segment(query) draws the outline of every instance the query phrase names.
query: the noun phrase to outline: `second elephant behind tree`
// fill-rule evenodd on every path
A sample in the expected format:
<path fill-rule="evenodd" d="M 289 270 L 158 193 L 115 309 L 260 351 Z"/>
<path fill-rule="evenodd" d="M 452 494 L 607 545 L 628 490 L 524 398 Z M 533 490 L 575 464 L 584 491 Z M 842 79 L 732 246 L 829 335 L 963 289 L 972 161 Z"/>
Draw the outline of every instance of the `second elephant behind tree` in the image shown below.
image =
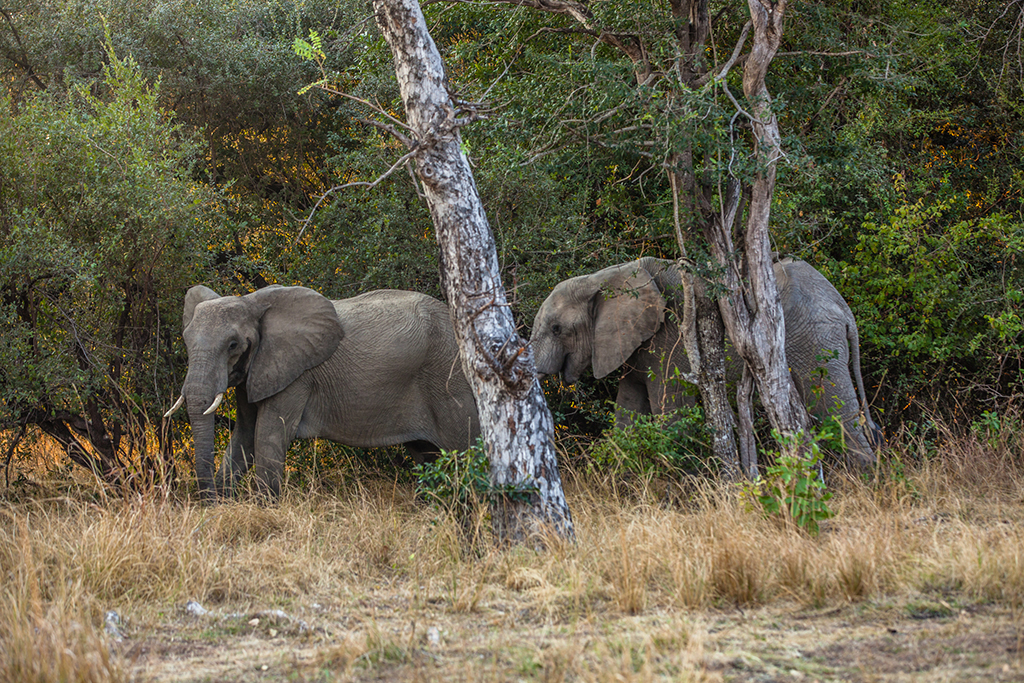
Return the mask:
<path fill-rule="evenodd" d="M 215 491 L 229 495 L 240 477 L 254 467 L 257 485 L 274 496 L 279 493 L 286 451 L 294 438 L 322 437 L 354 447 L 377 447 L 405 443 L 414 451 L 468 449 L 480 433 L 474 396 L 462 370 L 448 308 L 436 299 L 416 292 L 381 290 L 334 302 L 305 287 L 269 287 L 244 296 L 221 296 L 205 286 L 194 286 L 186 295 L 183 316 L 183 334 L 189 354 L 188 370 L 181 397 L 187 403 L 195 446 L 195 461 L 200 491 L 205 499 L 213 499 Z M 235 387 L 236 418 L 231 440 L 218 474 L 214 476 L 214 411 L 228 387 Z"/>
<path fill-rule="evenodd" d="M 589 366 L 599 379 L 622 367 L 617 396 L 616 422 L 620 427 L 632 422 L 631 414 L 665 414 L 694 401 L 690 393 L 675 377 L 675 369 L 690 371 L 677 326 L 683 315 L 682 280 L 675 262 L 647 257 L 560 282 L 542 304 L 535 318 L 531 338 L 537 369 L 542 374 L 561 374 L 566 383 L 574 383 Z M 847 458 L 853 465 L 868 466 L 875 462 L 874 448 L 881 444 L 881 432 L 871 419 L 861 377 L 858 334 L 853 315 L 844 299 L 825 277 L 806 262 L 787 258 L 773 264 L 784 312 L 787 359 L 794 382 L 810 413 L 820 419 L 833 414 L 842 421 L 846 436 Z M 743 365 L 732 361 L 729 374 L 736 379 Z"/>

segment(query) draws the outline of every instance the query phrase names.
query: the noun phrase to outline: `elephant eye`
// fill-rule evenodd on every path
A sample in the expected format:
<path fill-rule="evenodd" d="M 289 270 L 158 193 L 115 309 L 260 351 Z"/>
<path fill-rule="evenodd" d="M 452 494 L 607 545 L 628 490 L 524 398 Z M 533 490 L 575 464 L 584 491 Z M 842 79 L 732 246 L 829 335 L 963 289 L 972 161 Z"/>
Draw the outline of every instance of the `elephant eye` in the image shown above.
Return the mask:
<path fill-rule="evenodd" d="M 229 351 L 232 351 L 238 348 L 239 345 L 238 342 L 233 340 L 229 344 Z"/>
<path fill-rule="evenodd" d="M 551 330 L 553 335 L 557 336 L 561 334 L 562 330 L 562 328 L 560 324 L 555 323 L 554 325 L 553 323 Z"/>

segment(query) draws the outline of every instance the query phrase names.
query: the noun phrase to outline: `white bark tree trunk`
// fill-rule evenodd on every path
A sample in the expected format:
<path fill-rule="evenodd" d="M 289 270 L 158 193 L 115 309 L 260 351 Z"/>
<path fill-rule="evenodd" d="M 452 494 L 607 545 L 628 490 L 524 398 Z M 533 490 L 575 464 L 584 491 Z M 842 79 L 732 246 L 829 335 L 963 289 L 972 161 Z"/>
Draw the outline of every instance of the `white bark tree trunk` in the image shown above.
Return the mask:
<path fill-rule="evenodd" d="M 416 169 L 423 186 L 441 250 L 442 284 L 448 299 L 463 366 L 476 395 L 481 426 L 491 465 L 491 479 L 494 486 L 515 485 L 535 489 L 523 499 L 508 499 L 492 507 L 492 522 L 500 541 L 523 541 L 539 522 L 549 524 L 564 537 L 574 538 L 572 519 L 562 489 L 553 439 L 554 423 L 538 380 L 529 343 L 517 334 L 500 276 L 494 240 L 467 160 L 461 149 L 459 113 L 446 88 L 442 59 L 429 33 L 417 0 L 373 0 L 375 17 L 393 53 L 397 77 L 410 128 L 413 132 Z"/>

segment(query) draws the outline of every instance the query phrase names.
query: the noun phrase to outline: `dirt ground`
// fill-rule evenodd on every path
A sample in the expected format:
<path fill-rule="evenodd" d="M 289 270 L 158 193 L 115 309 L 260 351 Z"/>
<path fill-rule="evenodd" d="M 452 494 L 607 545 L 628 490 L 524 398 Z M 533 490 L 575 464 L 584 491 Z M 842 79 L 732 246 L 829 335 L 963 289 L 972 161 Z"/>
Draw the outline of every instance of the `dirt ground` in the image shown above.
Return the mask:
<path fill-rule="evenodd" d="M 411 609 L 408 604 L 392 604 L 385 594 L 348 603 L 295 605 L 291 611 L 216 609 L 202 616 L 189 615 L 180 606 L 156 616 L 147 624 L 124 623 L 125 639 L 120 645 L 136 680 L 177 681 L 494 681 L 629 680 L 822 681 L 1024 681 L 1024 619 L 1007 608 L 982 605 L 961 608 L 944 601 L 910 600 L 892 604 L 866 603 L 821 610 L 788 606 L 700 611 L 649 610 L 637 617 L 601 615 L 565 623 L 522 612 L 515 604 L 491 603 L 469 614 L 451 614 L 440 604 Z"/>

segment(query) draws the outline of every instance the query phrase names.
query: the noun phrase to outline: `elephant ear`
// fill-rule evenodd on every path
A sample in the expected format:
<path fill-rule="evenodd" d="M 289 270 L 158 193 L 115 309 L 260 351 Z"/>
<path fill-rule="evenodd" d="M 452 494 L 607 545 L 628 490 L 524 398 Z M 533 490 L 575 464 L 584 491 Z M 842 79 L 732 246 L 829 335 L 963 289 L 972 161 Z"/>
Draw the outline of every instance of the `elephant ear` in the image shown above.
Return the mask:
<path fill-rule="evenodd" d="M 593 373 L 596 378 L 602 378 L 623 365 L 632 353 L 646 340 L 653 336 L 664 321 L 665 299 L 650 273 L 638 263 L 630 263 L 617 267 L 594 296 L 594 340 L 592 358 Z"/>
<path fill-rule="evenodd" d="M 208 287 L 201 285 L 195 285 L 188 290 L 185 297 L 183 310 L 182 325 L 183 330 L 188 327 L 192 320 L 196 306 L 200 303 L 210 300 L 220 298 L 220 295 Z"/>
<path fill-rule="evenodd" d="M 333 302 L 309 288 L 297 287 L 269 287 L 250 294 L 244 297 L 264 312 L 260 321 L 260 341 L 249 363 L 246 391 L 250 402 L 259 402 L 281 391 L 296 380 L 302 373 L 324 362 L 334 353 L 343 337 L 343 332 Z"/>

